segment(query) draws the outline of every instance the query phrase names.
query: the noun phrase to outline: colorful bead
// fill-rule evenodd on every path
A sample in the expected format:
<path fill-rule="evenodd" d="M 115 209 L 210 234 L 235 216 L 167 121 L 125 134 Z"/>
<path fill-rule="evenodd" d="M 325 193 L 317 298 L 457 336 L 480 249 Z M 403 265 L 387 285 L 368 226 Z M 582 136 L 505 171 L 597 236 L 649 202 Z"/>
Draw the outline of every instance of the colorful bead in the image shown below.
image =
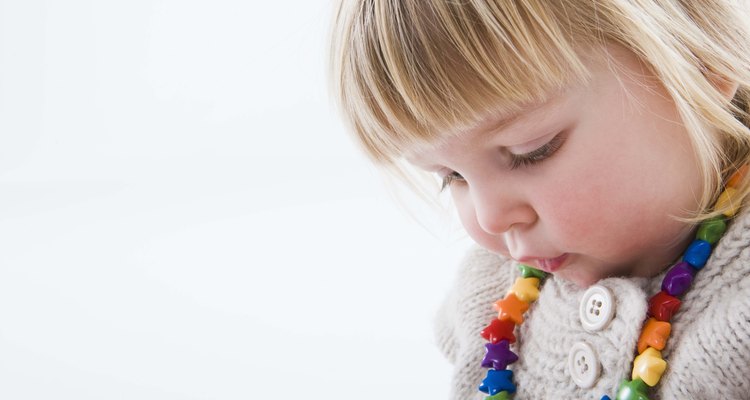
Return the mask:
<path fill-rule="evenodd" d="M 736 188 L 741 182 L 745 177 L 748 171 L 748 165 L 744 165 L 736 171 L 730 178 L 727 182 L 727 187 Z"/>
<path fill-rule="evenodd" d="M 485 399 L 483 400 L 510 400 L 511 398 L 509 392 L 505 391 L 502 391 L 492 396 L 485 397 Z"/>
<path fill-rule="evenodd" d="M 523 264 L 518 264 L 518 268 L 523 278 L 527 278 L 534 277 L 542 280 L 546 277 L 547 273 L 543 271 L 537 269 Z"/>
<path fill-rule="evenodd" d="M 726 208 L 723 214 L 728 217 L 733 217 L 736 213 L 740 206 L 740 202 L 736 198 L 737 193 L 737 189 L 731 187 L 727 187 L 724 191 L 719 197 L 716 203 L 715 208 L 717 211 Z"/>
<path fill-rule="evenodd" d="M 616 396 L 616 400 L 649 400 L 647 394 L 647 387 L 644 382 L 640 379 L 633 379 L 632 381 L 624 380 L 620 385 Z"/>
<path fill-rule="evenodd" d="M 643 382 L 652 387 L 656 385 L 660 379 L 667 366 L 666 361 L 662 359 L 660 351 L 650 347 L 634 359 L 634 366 L 632 374 L 632 379 L 641 379 Z"/>
<path fill-rule="evenodd" d="M 649 318 L 645 324 L 638 341 L 637 348 L 639 353 L 643 353 L 649 346 L 657 350 L 662 350 L 665 346 L 671 332 L 671 325 L 669 322 L 659 321 L 654 318 Z"/>
<path fill-rule="evenodd" d="M 616 400 L 648 400 L 647 387 L 656 385 L 666 369 L 667 364 L 659 351 L 664 348 L 671 332 L 670 320 L 682 303 L 676 296 L 682 295 L 692 284 L 694 271 L 702 269 L 707 262 L 712 250 L 712 245 L 717 243 L 726 230 L 726 223 L 722 217 L 705 220 L 699 227 L 694 240 L 683 255 L 683 261 L 670 268 L 662 282 L 662 291 L 653 296 L 649 301 L 649 312 L 651 316 L 645 324 L 637 345 L 640 354 L 635 358 L 631 381 L 625 380 L 621 383 L 616 394 Z M 486 345 L 487 352 L 482 363 L 484 367 L 499 368 L 490 370 L 478 389 L 491 395 L 484 400 L 507 400 L 515 390 L 512 380 L 512 372 L 506 369 L 498 370 L 517 360 L 517 356 L 509 350 L 509 343 L 516 340 L 512 332 L 512 323 L 521 324 L 524 320 L 522 315 L 529 307 L 529 303 L 537 299 L 540 282 L 547 274 L 526 265 L 518 264 L 523 279 L 517 279 L 505 299 L 497 301 L 494 305 L 499 314 L 498 318 L 482 331 L 482 336 L 489 340 L 494 339 L 491 344 Z M 722 209 L 725 216 L 732 217 L 738 210 L 739 204 L 735 204 L 734 198 L 738 192 L 736 187 L 742 183 L 750 167 L 744 164 L 728 181 L 725 191 L 720 195 L 715 207 L 715 211 Z M 509 336 L 514 340 L 504 340 L 500 343 L 496 343 L 497 338 L 490 331 L 502 326 L 510 328 Z M 504 392 L 497 387 L 501 384 L 507 384 L 510 389 Z M 501 359 L 509 353 L 512 361 Z M 599 400 L 611 400 L 609 396 L 605 395 Z M 497 352 L 501 356 L 495 357 L 493 352 Z M 534 282 L 528 278 L 538 278 Z"/>
<path fill-rule="evenodd" d="M 701 224 L 696 234 L 696 238 L 707 242 L 712 245 L 716 243 L 723 235 L 726 229 L 726 223 L 724 217 L 717 217 L 705 221 Z"/>
<path fill-rule="evenodd" d="M 698 270 L 702 269 L 705 265 L 711 253 L 711 246 L 708 242 L 701 240 L 694 240 L 688 247 L 683 256 L 683 260 L 689 264 L 694 268 Z"/>
<path fill-rule="evenodd" d="M 649 300 L 649 315 L 659 321 L 663 321 L 667 322 L 671 320 L 671 318 L 678 310 L 681 304 L 680 300 L 670 295 L 664 291 L 661 291 Z"/>
<path fill-rule="evenodd" d="M 680 296 L 689 288 L 692 283 L 694 276 L 694 270 L 687 262 L 683 261 L 676 264 L 672 267 L 670 269 L 665 276 L 662 282 L 662 290 L 673 296 Z"/>
<path fill-rule="evenodd" d="M 539 278 L 530 277 L 528 278 L 518 278 L 510 290 L 510 292 L 516 295 L 516 297 L 522 301 L 530 303 L 536 300 L 539 296 L 539 285 L 540 281 Z"/>
<path fill-rule="evenodd" d="M 726 222 L 722 216 L 704 221 L 699 227 L 695 239 L 684 252 L 682 261 L 670 268 L 662 282 L 662 290 L 649 300 L 649 318 L 645 323 L 637 345 L 640 355 L 636 356 L 633 363 L 632 380 L 622 380 L 616 394 L 616 400 L 648 400 L 647 386 L 655 386 L 668 366 L 659 350 L 664 348 L 671 332 L 670 320 L 680 307 L 681 303 L 677 297 L 683 294 L 692 284 L 694 271 L 702 269 L 708 261 L 713 247 L 726 231 Z M 512 380 L 512 371 L 504 368 L 518 360 L 518 356 L 510 350 L 510 346 L 516 339 L 513 333 L 515 325 L 523 323 L 523 314 L 539 296 L 539 286 L 547 274 L 528 265 L 518 264 L 522 278 L 518 278 L 505 298 L 494 303 L 494 307 L 498 312 L 498 317 L 482 330 L 481 335 L 491 343 L 487 344 L 482 366 L 489 369 L 478 390 L 490 394 L 484 400 L 508 400 L 516 388 Z M 735 200 L 738 192 L 736 187 L 742 183 L 750 168 L 746 164 L 729 179 L 725 191 L 719 196 L 714 211 L 723 210 L 724 216 L 731 217 L 737 213 L 739 205 Z M 605 395 L 599 400 L 611 400 L 609 396 Z"/>
<path fill-rule="evenodd" d="M 529 307 L 529 303 L 522 301 L 512 293 L 508 293 L 505 298 L 494 303 L 495 310 L 498 311 L 498 319 L 503 320 L 511 320 L 519 325 L 524 322 L 523 314 Z"/>
<path fill-rule="evenodd" d="M 495 344 L 491 343 L 486 344 L 486 353 L 481 365 L 483 368 L 493 368 L 497 370 L 501 370 L 506 369 L 508 365 L 518 361 L 518 356 L 510 350 L 509 344 L 509 340 L 501 340 Z"/>
<path fill-rule="evenodd" d="M 516 392 L 516 388 L 512 381 L 513 372 L 509 370 L 494 370 L 492 369 L 487 371 L 487 375 L 478 388 L 481 391 L 490 395 L 494 395 L 500 392 L 505 391 L 512 393 Z"/>
<path fill-rule="evenodd" d="M 490 324 L 481 331 L 480 335 L 486 340 L 494 344 L 502 340 L 507 340 L 511 343 L 515 343 L 516 338 L 513 332 L 516 324 L 511 321 L 503 321 L 495 318 Z"/>

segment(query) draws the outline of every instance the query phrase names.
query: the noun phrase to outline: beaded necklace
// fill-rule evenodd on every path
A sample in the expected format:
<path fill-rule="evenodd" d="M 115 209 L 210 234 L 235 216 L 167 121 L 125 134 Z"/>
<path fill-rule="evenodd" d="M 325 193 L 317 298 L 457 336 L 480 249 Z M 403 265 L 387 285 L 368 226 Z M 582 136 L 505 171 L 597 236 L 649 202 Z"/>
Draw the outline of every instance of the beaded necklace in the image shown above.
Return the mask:
<path fill-rule="evenodd" d="M 679 262 L 669 268 L 662 282 L 661 291 L 650 298 L 647 318 L 639 337 L 630 380 L 624 378 L 617 391 L 615 400 L 648 400 L 648 388 L 657 385 L 668 364 L 661 355 L 671 332 L 670 321 L 681 305 L 680 297 L 689 289 L 696 273 L 704 267 L 712 251 L 712 247 L 722 236 L 726 230 L 727 220 L 733 217 L 739 209 L 739 204 L 735 200 L 738 186 L 749 168 L 746 164 L 728 180 L 725 189 L 714 205 L 714 209 L 726 209 L 723 215 L 705 221 L 699 225 L 695 239 L 688 247 Z M 518 356 L 509 347 L 515 342 L 514 327 L 523 323 L 523 315 L 539 296 L 541 286 L 548 273 L 519 263 L 520 277 L 515 282 L 504 298 L 495 302 L 493 306 L 499 316 L 481 331 L 481 336 L 489 342 L 485 345 L 486 353 L 480 365 L 489 369 L 485 378 L 479 386 L 479 390 L 489 395 L 485 400 L 509 400 L 516 390 L 513 380 L 513 372 L 507 367 L 518 360 Z M 605 395 L 600 400 L 611 400 L 609 396 Z"/>

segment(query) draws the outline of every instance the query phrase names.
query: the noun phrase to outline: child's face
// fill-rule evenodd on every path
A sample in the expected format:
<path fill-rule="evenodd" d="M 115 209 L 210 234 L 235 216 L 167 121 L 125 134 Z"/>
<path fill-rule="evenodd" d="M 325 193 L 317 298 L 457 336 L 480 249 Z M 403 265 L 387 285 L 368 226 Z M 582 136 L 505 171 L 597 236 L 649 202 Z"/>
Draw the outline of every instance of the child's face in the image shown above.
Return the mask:
<path fill-rule="evenodd" d="M 685 212 L 696 210 L 703 187 L 696 160 L 674 104 L 656 78 L 627 50 L 613 46 L 608 50 L 621 63 L 614 75 L 602 61 L 591 61 L 592 80 L 587 87 L 576 86 L 525 112 L 512 124 L 496 129 L 497 120 L 488 119 L 481 127 L 461 133 L 434 149 L 408 154 L 407 159 L 414 164 L 443 176 L 450 174 L 455 178 L 449 189 L 463 225 L 473 239 L 488 250 L 537 267 L 585 287 L 610 275 L 652 276 L 679 257 L 691 239 L 691 226 L 674 220 L 670 215 L 686 216 Z"/>

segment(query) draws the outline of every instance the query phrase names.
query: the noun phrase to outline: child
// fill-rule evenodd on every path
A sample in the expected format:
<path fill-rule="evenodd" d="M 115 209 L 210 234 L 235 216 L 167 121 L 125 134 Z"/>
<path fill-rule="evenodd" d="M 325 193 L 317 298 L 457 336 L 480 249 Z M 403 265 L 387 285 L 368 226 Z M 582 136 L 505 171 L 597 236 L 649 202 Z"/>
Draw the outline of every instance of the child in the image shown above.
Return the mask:
<path fill-rule="evenodd" d="M 333 76 L 336 95 L 359 143 L 374 162 L 406 179 L 414 167 L 436 174 L 450 192 L 463 226 L 478 245 L 465 258 L 456 284 L 438 315 L 437 342 L 455 368 L 452 399 L 749 399 L 750 391 L 750 215 L 747 211 L 748 179 L 743 178 L 750 158 L 750 21 L 747 4 L 732 1 L 653 0 L 344 0 L 337 9 L 333 43 Z"/>

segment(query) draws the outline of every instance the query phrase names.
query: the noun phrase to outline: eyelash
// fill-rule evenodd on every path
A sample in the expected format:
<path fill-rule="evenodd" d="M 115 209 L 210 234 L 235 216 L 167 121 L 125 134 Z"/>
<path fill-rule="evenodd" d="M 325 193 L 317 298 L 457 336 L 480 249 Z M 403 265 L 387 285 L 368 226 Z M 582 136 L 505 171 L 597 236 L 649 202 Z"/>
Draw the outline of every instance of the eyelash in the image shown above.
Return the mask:
<path fill-rule="evenodd" d="M 564 141 L 563 136 L 559 134 L 548 142 L 537 149 L 527 153 L 518 155 L 510 153 L 510 169 L 514 170 L 520 167 L 527 167 L 541 162 L 549 158 L 559 150 Z M 455 181 L 464 180 L 457 172 L 453 171 L 444 177 L 442 181 L 440 192 L 444 191 L 449 186 Z"/>

